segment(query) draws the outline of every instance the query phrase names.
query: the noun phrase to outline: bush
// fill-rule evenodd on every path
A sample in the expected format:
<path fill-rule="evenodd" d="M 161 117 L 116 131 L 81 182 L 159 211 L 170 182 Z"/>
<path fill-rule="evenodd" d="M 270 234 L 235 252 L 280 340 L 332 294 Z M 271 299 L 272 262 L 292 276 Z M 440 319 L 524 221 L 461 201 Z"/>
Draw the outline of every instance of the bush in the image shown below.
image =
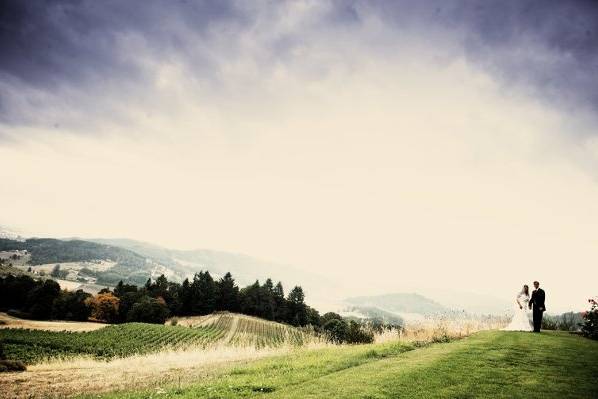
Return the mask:
<path fill-rule="evenodd" d="M 365 328 L 365 326 L 357 322 L 352 320 L 348 322 L 344 320 L 335 318 L 331 318 L 324 324 L 323 328 L 327 337 L 331 342 L 338 343 L 347 343 L 351 344 L 366 343 L 372 343 L 374 340 L 374 336 L 373 332 Z"/>
<path fill-rule="evenodd" d="M 365 329 L 361 324 L 354 321 L 350 321 L 349 323 L 346 340 L 347 343 L 355 344 L 356 343 L 372 343 L 374 340 L 374 336 L 373 332 Z"/>
<path fill-rule="evenodd" d="M 325 323 L 323 327 L 324 330 L 328 339 L 329 340 L 334 343 L 341 343 L 346 342 L 348 327 L 347 323 L 343 320 L 335 319 L 331 319 Z"/>
<path fill-rule="evenodd" d="M 145 295 L 140 301 L 135 303 L 127 315 L 127 322 L 139 322 L 159 324 L 164 324 L 169 313 L 168 308 L 162 298 L 155 299 Z"/>
<path fill-rule="evenodd" d="M 178 323 L 178 319 L 177 317 L 173 317 L 170 321 L 170 325 L 172 326 L 176 326 Z"/>
<path fill-rule="evenodd" d="M 90 315 L 90 309 L 87 303 L 91 295 L 81 290 L 75 291 L 77 292 L 63 291 L 59 297 L 55 299 L 53 307 L 53 318 L 58 319 L 80 321 L 86 321 Z"/>
<path fill-rule="evenodd" d="M 0 360 L 0 372 L 14 372 L 25 371 L 26 367 L 22 362 L 13 360 Z"/>
<path fill-rule="evenodd" d="M 25 312 L 15 309 L 9 309 L 6 313 L 10 316 L 23 319 L 32 319 L 32 315 L 29 313 Z"/>
<path fill-rule="evenodd" d="M 91 309 L 91 317 L 97 320 L 112 323 L 117 321 L 117 319 L 119 308 L 119 299 L 110 293 L 100 293 L 94 297 L 89 297 L 86 301 L 87 306 Z"/>
<path fill-rule="evenodd" d="M 541 328 L 545 330 L 557 330 L 558 328 L 558 321 L 554 317 L 546 315 L 544 315 L 542 319 L 542 323 Z"/>
<path fill-rule="evenodd" d="M 590 310 L 583 313 L 584 322 L 581 328 L 582 334 L 587 337 L 598 341 L 598 303 L 596 299 L 592 298 L 588 300 L 591 306 Z"/>

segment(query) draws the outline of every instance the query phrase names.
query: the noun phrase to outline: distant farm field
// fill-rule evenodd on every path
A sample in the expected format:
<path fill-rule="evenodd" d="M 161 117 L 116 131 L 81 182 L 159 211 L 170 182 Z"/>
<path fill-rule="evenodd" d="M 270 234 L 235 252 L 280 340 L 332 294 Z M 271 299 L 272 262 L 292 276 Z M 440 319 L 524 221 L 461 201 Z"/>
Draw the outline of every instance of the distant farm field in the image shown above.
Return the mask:
<path fill-rule="evenodd" d="M 76 332 L 91 331 L 107 327 L 107 324 L 92 322 L 62 321 L 51 321 L 29 320 L 17 318 L 9 315 L 3 312 L 0 312 L 0 329 L 11 328 L 33 329 L 37 330 L 56 331 L 71 331 Z"/>

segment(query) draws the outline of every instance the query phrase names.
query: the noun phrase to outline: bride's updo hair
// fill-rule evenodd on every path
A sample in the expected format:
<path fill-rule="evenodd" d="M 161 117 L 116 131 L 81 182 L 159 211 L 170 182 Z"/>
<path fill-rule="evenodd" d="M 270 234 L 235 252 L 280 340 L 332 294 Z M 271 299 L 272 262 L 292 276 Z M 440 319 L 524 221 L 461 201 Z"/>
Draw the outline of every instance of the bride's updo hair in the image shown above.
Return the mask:
<path fill-rule="evenodd" d="M 524 285 L 522 290 L 521 293 L 526 295 L 529 296 L 529 287 L 528 285 Z"/>

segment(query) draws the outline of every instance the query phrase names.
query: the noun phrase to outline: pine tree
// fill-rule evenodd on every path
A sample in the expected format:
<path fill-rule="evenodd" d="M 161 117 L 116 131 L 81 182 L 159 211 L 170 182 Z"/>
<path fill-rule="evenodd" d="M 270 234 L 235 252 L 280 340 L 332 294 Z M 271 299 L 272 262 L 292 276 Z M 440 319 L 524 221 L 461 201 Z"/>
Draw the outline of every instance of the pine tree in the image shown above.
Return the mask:
<path fill-rule="evenodd" d="M 208 271 L 194 275 L 194 280 L 191 286 L 192 292 L 192 313 L 203 315 L 212 313 L 216 308 L 216 284 Z"/>
<path fill-rule="evenodd" d="M 183 282 L 181 286 L 180 292 L 181 310 L 181 315 L 191 315 L 192 309 L 193 295 L 191 285 L 187 277 Z"/>
<path fill-rule="evenodd" d="M 288 296 L 287 301 L 288 312 L 287 321 L 291 324 L 297 326 L 302 326 L 307 324 L 307 308 L 304 302 L 304 294 L 302 288 L 299 286 L 295 286 L 291 291 Z"/>
<path fill-rule="evenodd" d="M 260 316 L 269 320 L 274 320 L 276 312 L 276 304 L 274 294 L 274 286 L 272 281 L 269 277 L 262 287 L 261 291 L 260 300 L 261 300 L 260 307 Z"/>
<path fill-rule="evenodd" d="M 226 275 L 217 282 L 217 295 L 216 310 L 227 310 L 233 312 L 239 312 L 239 289 L 234 280 L 230 272 L 227 272 Z"/>
<path fill-rule="evenodd" d="M 283 286 L 280 280 L 275 287 L 273 291 L 275 306 L 275 312 L 274 319 L 277 321 L 287 321 L 287 308 L 286 303 Z"/>

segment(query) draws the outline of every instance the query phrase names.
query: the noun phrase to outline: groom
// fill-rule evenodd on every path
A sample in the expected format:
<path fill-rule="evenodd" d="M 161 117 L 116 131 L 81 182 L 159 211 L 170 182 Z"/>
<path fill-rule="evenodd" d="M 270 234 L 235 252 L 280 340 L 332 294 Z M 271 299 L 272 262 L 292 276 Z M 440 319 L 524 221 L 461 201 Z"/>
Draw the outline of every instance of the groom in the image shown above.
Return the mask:
<path fill-rule="evenodd" d="M 535 289 L 532 294 L 531 298 L 529 302 L 529 307 L 531 310 L 533 305 L 533 316 L 534 332 L 540 332 L 542 322 L 543 312 L 546 310 L 545 305 L 545 292 L 539 286 L 539 282 L 535 280 L 533 284 Z"/>

